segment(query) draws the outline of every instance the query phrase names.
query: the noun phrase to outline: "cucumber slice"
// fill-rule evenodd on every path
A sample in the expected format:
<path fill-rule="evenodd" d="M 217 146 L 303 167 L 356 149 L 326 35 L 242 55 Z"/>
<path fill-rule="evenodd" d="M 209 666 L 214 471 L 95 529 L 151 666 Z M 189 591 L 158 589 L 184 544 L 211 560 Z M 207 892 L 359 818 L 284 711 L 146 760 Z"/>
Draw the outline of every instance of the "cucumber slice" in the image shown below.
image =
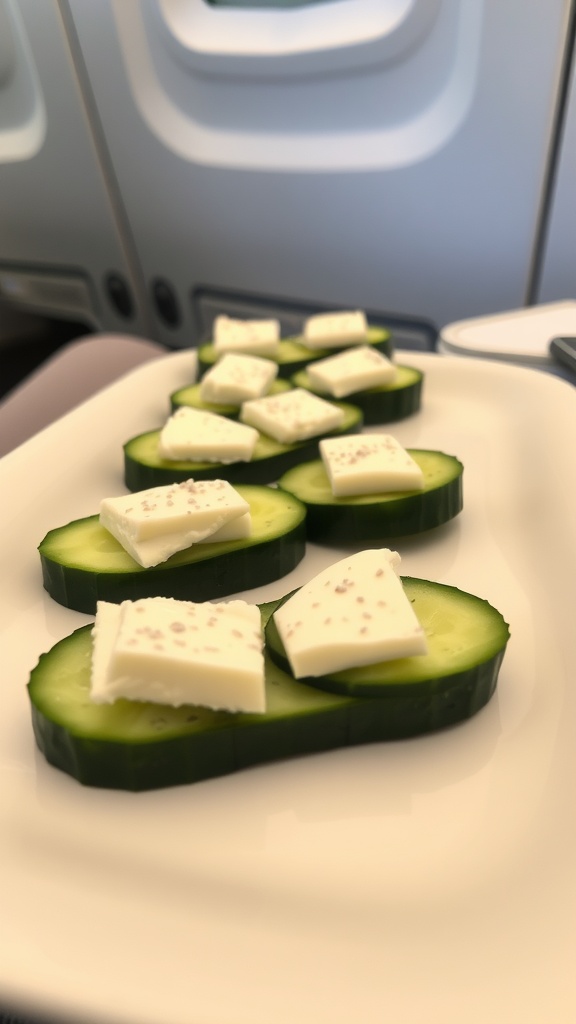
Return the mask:
<path fill-rule="evenodd" d="M 464 685 L 472 696 L 478 683 L 481 689 L 494 678 L 494 668 L 498 669 L 509 637 L 509 628 L 501 614 L 485 600 L 451 586 L 403 576 L 404 589 L 426 634 L 429 648 L 427 654 L 382 662 L 300 681 L 323 690 L 355 697 L 426 698 L 433 694 L 452 693 L 455 686 Z M 269 616 L 265 631 L 267 652 L 277 665 L 290 674 L 290 667 L 274 618 Z"/>
<path fill-rule="evenodd" d="M 121 700 L 111 705 L 94 705 L 89 698 L 92 626 L 84 626 L 41 656 L 28 685 L 36 743 L 48 761 L 85 785 L 139 791 L 192 782 L 226 774 L 265 761 L 319 751 L 347 745 L 349 699 L 327 694 L 295 682 L 267 659 L 267 712 L 263 715 L 235 714 L 191 706 L 174 707 Z"/>
<path fill-rule="evenodd" d="M 344 348 L 320 349 L 311 349 L 304 344 L 300 335 L 280 340 L 277 360 L 279 367 L 279 377 L 288 378 L 293 374 L 305 368 L 308 363 L 341 352 Z M 390 330 L 372 325 L 368 329 L 368 334 L 365 344 L 370 344 L 389 357 L 392 355 L 392 343 Z M 212 367 L 219 357 L 211 341 L 199 347 L 198 352 L 198 368 L 200 374 Z"/>
<path fill-rule="evenodd" d="M 101 526 L 97 515 L 77 520 L 49 532 L 39 546 L 44 588 L 60 604 L 77 611 L 95 615 L 97 600 L 116 602 L 140 597 L 167 596 L 199 602 L 220 598 L 272 582 L 290 573 L 305 555 L 305 508 L 299 500 L 275 488 L 239 485 L 238 492 L 249 502 L 252 519 L 252 535 L 244 540 L 200 543 L 177 553 L 156 567 L 145 569 L 138 565 L 109 532 Z"/>
<path fill-rule="evenodd" d="M 171 410 L 174 411 L 178 408 L 184 406 L 237 419 L 242 408 L 238 405 L 209 403 L 203 401 L 201 397 L 201 382 L 179 389 L 170 396 Z M 291 389 L 292 385 L 286 379 L 275 379 L 269 388 L 267 394 L 278 394 Z"/>
<path fill-rule="evenodd" d="M 404 738 L 450 726 L 467 718 L 483 707 L 494 693 L 508 635 L 506 627 L 498 622 L 498 613 L 486 615 L 484 603 L 451 588 L 439 588 L 454 591 L 453 614 L 448 624 L 442 593 L 442 618 L 447 635 L 454 636 L 447 664 L 452 664 L 458 637 L 471 637 L 479 629 L 479 647 L 470 646 L 468 666 L 449 676 L 442 672 L 442 651 L 438 653 L 437 675 L 417 688 L 409 676 L 381 696 L 357 697 L 336 694 L 298 682 L 266 656 L 267 710 L 263 715 L 236 714 L 189 706 L 179 708 L 121 700 L 111 705 L 94 705 L 89 698 L 92 626 L 84 626 L 42 655 L 27 684 L 36 743 L 48 761 L 85 785 L 137 791 L 200 781 L 269 761 L 369 742 Z M 432 607 L 440 585 L 425 584 Z M 279 601 L 262 606 L 264 624 Z M 406 585 L 418 588 L 423 581 L 406 581 Z M 491 644 L 483 632 L 490 630 Z"/>
<path fill-rule="evenodd" d="M 425 485 L 422 491 L 385 493 L 337 498 L 333 496 L 328 477 L 322 461 L 316 460 L 293 467 L 280 477 L 278 486 L 298 497 L 307 507 L 307 534 L 309 539 L 329 543 L 352 543 L 414 535 L 444 524 L 457 515 L 463 508 L 462 464 L 457 458 L 441 452 L 418 449 L 407 449 L 424 473 Z"/>
<path fill-rule="evenodd" d="M 345 398 L 362 410 L 365 426 L 389 423 L 407 418 L 420 410 L 424 376 L 422 372 L 414 368 L 398 365 L 394 382 L 351 394 Z M 330 397 L 312 385 L 305 369 L 290 377 L 292 386 L 305 388 L 322 397 Z"/>
<path fill-rule="evenodd" d="M 260 434 L 251 461 L 226 464 L 169 460 L 161 458 L 158 453 L 159 430 L 150 431 L 133 438 L 124 445 L 124 482 L 131 492 L 191 479 L 225 479 L 232 483 L 270 484 L 289 469 L 303 460 L 315 458 L 318 454 L 318 442 L 322 436 L 332 436 L 359 432 L 362 428 L 363 420 L 361 411 L 354 405 L 339 402 L 335 404 L 345 411 L 345 420 L 339 429 L 299 443 L 287 445 L 278 442 L 264 434 Z"/>

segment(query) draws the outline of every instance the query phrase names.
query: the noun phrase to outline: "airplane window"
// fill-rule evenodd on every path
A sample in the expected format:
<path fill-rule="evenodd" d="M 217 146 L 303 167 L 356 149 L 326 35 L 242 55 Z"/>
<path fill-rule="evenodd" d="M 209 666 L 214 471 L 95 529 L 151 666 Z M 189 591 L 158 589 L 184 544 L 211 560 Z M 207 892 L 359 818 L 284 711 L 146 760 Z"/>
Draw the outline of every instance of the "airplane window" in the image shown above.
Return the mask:
<path fill-rule="evenodd" d="M 308 71 L 317 76 L 390 62 L 395 63 L 420 46 L 434 29 L 446 0 L 151 0 L 140 8 L 145 20 L 149 17 L 156 31 L 162 32 L 173 52 L 177 49 L 179 62 L 200 73 L 244 75 L 248 78 L 284 75 L 297 78 Z M 123 22 L 127 18 L 125 5 L 120 2 L 116 6 Z"/>

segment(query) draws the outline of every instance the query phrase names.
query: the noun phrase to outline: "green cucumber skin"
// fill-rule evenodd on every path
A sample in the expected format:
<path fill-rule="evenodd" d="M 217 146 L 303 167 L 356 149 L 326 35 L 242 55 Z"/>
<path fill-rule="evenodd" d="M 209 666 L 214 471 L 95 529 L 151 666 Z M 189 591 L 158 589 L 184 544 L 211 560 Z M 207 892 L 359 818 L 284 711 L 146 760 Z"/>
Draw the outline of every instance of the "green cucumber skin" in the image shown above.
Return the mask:
<path fill-rule="evenodd" d="M 192 744 L 187 737 L 173 738 L 164 742 L 130 745 L 118 742 L 77 737 L 62 726 L 53 722 L 32 703 L 32 725 L 37 746 L 50 764 L 71 776 L 85 786 L 126 790 L 135 792 L 162 788 L 188 782 L 198 782 L 213 777 L 228 774 L 234 770 L 233 753 L 228 729 L 198 735 Z"/>
<path fill-rule="evenodd" d="M 37 745 L 49 763 L 88 786 L 135 791 L 142 791 L 199 782 L 272 761 L 370 743 L 413 737 L 453 726 L 476 714 L 488 702 L 495 691 L 504 648 L 479 667 L 445 681 L 442 688 L 431 686 L 428 693 L 415 693 L 411 685 L 389 696 L 352 697 L 329 693 L 296 682 L 267 658 L 267 687 L 284 689 L 292 704 L 292 710 L 267 711 L 264 715 L 233 715 L 226 712 L 209 712 L 207 725 L 197 724 L 195 710 L 201 720 L 202 709 L 188 709 L 191 713 L 176 730 L 162 736 L 162 705 L 152 708 L 150 731 L 146 738 L 119 740 L 107 736 L 99 705 L 94 713 L 96 724 L 91 726 L 92 709 L 85 699 L 83 727 L 75 729 L 62 723 L 62 702 L 51 703 L 44 693 L 46 676 L 70 678 L 66 685 L 87 688 L 92 626 L 88 624 L 55 645 L 48 653 L 41 656 L 28 685 L 33 727 Z M 61 655 L 71 644 L 81 648 L 81 669 L 75 677 L 67 671 Z M 104 712 L 114 720 L 114 704 Z M 268 603 L 269 610 L 280 602 Z"/>
<path fill-rule="evenodd" d="M 419 697 L 415 694 L 400 696 L 357 698 L 351 718 L 351 731 L 350 742 L 358 744 L 383 740 L 401 740 L 445 729 L 471 718 L 487 704 L 495 692 L 504 651 L 483 665 L 460 676 L 452 676 L 450 688 Z"/>
<path fill-rule="evenodd" d="M 325 544 L 358 543 L 416 535 L 441 526 L 457 516 L 463 510 L 463 465 L 456 460 L 460 468 L 459 474 L 448 482 L 436 488 L 374 504 L 359 504 L 347 503 L 345 497 L 330 503 L 307 502 L 297 491 L 292 489 L 288 471 L 279 478 L 278 485 L 305 502 L 307 509 L 307 535 L 309 540 Z M 414 456 L 418 450 L 406 449 Z"/>
<path fill-rule="evenodd" d="M 246 548 L 240 548 L 201 562 L 162 569 L 158 568 L 133 573 L 100 573 L 64 566 L 40 554 L 44 588 L 56 602 L 70 609 L 88 614 L 95 614 L 97 601 L 119 602 L 138 598 L 162 596 L 198 602 L 218 599 L 272 582 L 285 576 L 294 569 L 304 556 L 306 545 L 306 529 L 304 518 L 299 525 L 281 538 L 281 543 L 276 539 Z"/>
<path fill-rule="evenodd" d="M 251 715 L 208 711 L 191 707 L 179 709 L 179 724 L 173 728 L 162 724 L 163 706 L 141 705 L 151 720 L 144 737 L 117 739 L 113 728 L 107 730 L 106 721 L 113 722 L 117 713 L 115 707 L 89 706 L 88 689 L 92 624 L 80 628 L 41 656 L 28 684 L 33 728 L 37 745 L 48 762 L 88 786 L 139 791 L 196 782 L 228 774 L 261 763 L 346 746 L 349 737 L 348 698 L 322 694 L 296 683 L 267 659 L 267 688 L 286 690 L 289 707 Z M 62 721 L 64 699 L 46 696 L 45 679 L 51 675 L 60 684 L 84 690 L 80 725 L 74 727 Z M 66 651 L 71 650 L 79 669 L 75 677 L 66 664 Z"/>
<path fill-rule="evenodd" d="M 403 387 L 387 388 L 375 388 L 349 394 L 346 399 L 362 410 L 364 421 L 364 426 L 371 426 L 387 424 L 405 419 L 419 412 L 421 407 L 424 376 L 420 371 L 415 371 L 416 379 Z M 307 388 L 317 394 L 322 394 L 311 386 L 305 370 L 295 374 L 290 378 L 293 386 Z"/>
<path fill-rule="evenodd" d="M 433 694 L 426 698 L 360 698 L 291 719 L 236 723 L 193 737 L 174 737 L 168 740 L 128 745 L 124 743 L 76 736 L 48 718 L 33 703 L 31 709 L 33 730 L 37 746 L 49 763 L 87 786 L 137 792 L 195 783 L 223 776 L 262 764 L 366 744 L 408 739 L 455 726 L 477 714 L 495 693 L 502 655 L 483 667 L 474 680 L 454 686 L 451 692 Z"/>
<path fill-rule="evenodd" d="M 328 349 L 308 349 L 303 343 L 301 335 L 281 340 L 281 352 L 287 353 L 293 350 L 290 355 L 281 356 L 278 362 L 278 376 L 283 379 L 289 379 L 291 375 L 305 369 L 308 364 L 313 361 L 335 355 L 344 350 L 343 347 Z M 393 354 L 393 346 L 391 333 L 387 329 L 370 326 L 367 342 L 390 358 Z M 198 370 L 201 375 L 212 367 L 217 360 L 213 344 L 209 342 L 198 348 Z"/>
<path fill-rule="evenodd" d="M 233 773 L 253 766 L 287 758 L 328 751 L 346 746 L 349 742 L 349 723 L 343 706 L 330 706 L 322 712 L 317 711 L 298 717 L 292 722 L 272 719 L 261 722 L 229 722 L 208 733 L 130 745 L 102 740 L 88 740 L 84 737 L 76 737 L 62 726 L 51 721 L 32 704 L 32 724 L 37 745 L 49 763 L 75 778 L 84 785 L 137 792 L 199 782 Z"/>
<path fill-rule="evenodd" d="M 244 463 L 238 462 L 227 465 L 216 463 L 210 466 L 190 463 L 187 469 L 175 469 L 164 463 L 157 466 L 150 466 L 133 459 L 128 450 L 124 448 L 124 482 L 126 487 L 133 492 L 159 486 L 182 482 L 191 478 L 198 480 L 224 479 L 233 484 L 248 484 L 263 485 L 271 483 L 302 461 L 315 458 L 318 454 L 318 438 L 297 446 L 289 447 L 283 452 L 271 457 Z"/>
<path fill-rule="evenodd" d="M 299 680 L 304 684 L 312 686 L 323 691 L 383 705 L 381 709 L 386 712 L 386 723 L 374 723 L 378 734 L 387 724 L 390 729 L 390 738 L 431 730 L 472 715 L 489 700 L 495 689 L 498 675 L 505 651 L 501 650 L 488 660 L 465 670 L 418 683 L 387 685 L 388 693 L 379 699 L 374 697 L 375 687 L 368 684 L 364 686 L 342 682 L 336 677 L 317 677 Z M 290 669 L 286 657 L 269 643 L 267 634 L 267 648 L 271 658 L 280 669 L 290 674 Z M 371 711 L 365 724 L 361 713 L 357 716 L 362 732 L 368 732 Z M 430 723 L 428 727 L 424 727 L 425 721 Z"/>
<path fill-rule="evenodd" d="M 378 697 L 384 698 L 391 713 L 399 713 L 398 730 L 401 726 L 405 709 L 411 727 L 415 728 L 419 716 L 431 716 L 430 720 L 443 721 L 443 714 L 468 717 L 488 700 L 493 692 L 510 634 L 509 627 L 500 613 L 485 600 L 445 584 L 434 584 L 411 577 L 402 577 L 403 586 L 427 634 L 431 659 L 410 658 L 378 664 L 368 669 L 352 669 L 323 676 L 299 679 L 300 683 L 330 693 L 363 700 Z M 274 608 L 267 617 L 265 625 L 265 642 L 268 656 L 281 670 L 291 676 L 291 668 L 273 616 Z M 473 618 L 474 622 L 473 641 L 471 650 L 466 625 Z M 292 596 L 293 591 L 276 603 L 276 609 Z M 451 627 L 448 632 L 442 629 L 442 622 L 446 618 Z M 458 637 L 452 653 L 450 645 L 454 636 Z M 482 642 L 479 647 L 476 636 L 482 633 Z"/>
<path fill-rule="evenodd" d="M 284 450 L 274 455 L 248 462 L 238 462 L 229 464 L 215 463 L 177 463 L 178 469 L 168 461 L 159 459 L 157 463 L 151 464 L 140 461 L 132 455 L 131 449 L 140 439 L 153 438 L 161 432 L 157 430 L 147 432 L 132 439 L 124 445 L 124 484 L 131 492 L 182 482 L 191 478 L 198 480 L 224 479 L 233 484 L 247 484 L 264 485 L 274 482 L 287 471 L 301 463 L 318 457 L 320 436 L 297 444 L 284 446 Z M 362 412 L 356 407 L 347 403 L 336 403 L 347 411 L 348 416 L 346 428 L 321 436 L 334 436 L 359 433 L 363 426 Z"/>
<path fill-rule="evenodd" d="M 297 566 L 304 556 L 306 548 L 306 509 L 297 501 L 293 528 L 280 536 L 256 543 L 249 543 L 200 560 L 156 567 L 144 570 L 139 567 L 132 572 L 105 572 L 63 564 L 44 550 L 51 537 L 61 531 L 50 531 L 39 546 L 43 585 L 48 594 L 61 605 L 86 614 L 95 614 L 97 602 L 101 600 L 117 603 L 142 597 L 165 596 L 198 602 L 218 599 L 272 582 L 285 576 Z M 98 515 L 86 519 L 97 521 Z"/>

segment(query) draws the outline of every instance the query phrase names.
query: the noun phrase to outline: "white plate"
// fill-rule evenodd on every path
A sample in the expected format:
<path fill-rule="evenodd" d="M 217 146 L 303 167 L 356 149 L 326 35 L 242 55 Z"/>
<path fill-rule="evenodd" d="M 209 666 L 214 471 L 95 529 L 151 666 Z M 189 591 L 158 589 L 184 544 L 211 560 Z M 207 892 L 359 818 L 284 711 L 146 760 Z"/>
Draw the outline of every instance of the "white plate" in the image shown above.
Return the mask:
<path fill-rule="evenodd" d="M 61 608 L 42 592 L 36 546 L 48 529 L 96 510 L 102 496 L 123 493 L 121 442 L 165 420 L 168 394 L 192 376 L 188 352 L 143 367 L 25 444 L 0 462 L 1 495 L 0 934 L 0 996 L 6 1003 L 85 1021 L 118 1024 L 415 1024 L 544 1024 L 576 1020 L 576 661 L 575 392 L 567 383 L 539 372 L 477 360 L 402 353 L 402 360 L 426 370 L 424 411 L 393 429 L 402 443 L 456 453 L 465 463 L 465 510 L 457 520 L 428 536 L 400 545 L 403 572 L 457 585 L 491 600 L 511 623 L 512 636 L 495 698 L 476 718 L 444 733 L 405 742 L 368 746 L 264 766 L 200 784 L 138 795 L 87 789 L 45 763 L 35 751 L 25 686 L 38 655 L 89 618 Z M 287 579 L 250 593 L 256 601 L 279 596 L 339 555 L 312 547 L 300 567 Z"/>

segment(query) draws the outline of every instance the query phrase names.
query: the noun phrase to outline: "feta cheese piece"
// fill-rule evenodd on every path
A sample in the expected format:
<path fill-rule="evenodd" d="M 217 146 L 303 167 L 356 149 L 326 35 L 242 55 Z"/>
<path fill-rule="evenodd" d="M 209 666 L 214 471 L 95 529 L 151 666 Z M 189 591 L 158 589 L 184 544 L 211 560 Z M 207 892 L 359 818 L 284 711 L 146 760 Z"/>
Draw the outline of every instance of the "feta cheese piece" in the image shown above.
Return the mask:
<path fill-rule="evenodd" d="M 198 410 L 188 407 L 180 407 L 170 417 L 160 433 L 159 446 L 159 454 L 165 459 L 199 462 L 218 462 L 224 464 L 250 461 L 258 436 L 257 430 L 215 413 Z"/>
<path fill-rule="evenodd" d="M 353 345 L 365 342 L 367 338 L 368 326 L 365 314 L 362 310 L 334 312 L 313 315 L 305 320 L 303 333 L 305 345 L 310 348 L 333 348 Z"/>
<path fill-rule="evenodd" d="M 241 320 L 222 315 L 215 318 L 213 326 L 213 340 L 216 353 L 232 352 L 241 352 L 264 356 L 275 356 L 278 352 L 280 337 L 280 322 L 276 319 Z"/>
<path fill-rule="evenodd" d="M 258 607 L 239 600 L 222 603 L 194 603 L 168 598 L 149 598 L 115 604 L 98 602 L 94 628 L 90 697 L 96 703 L 111 703 L 120 698 L 174 705 L 191 704 L 232 711 L 264 712 L 266 704 L 263 647 L 260 613 Z"/>
<path fill-rule="evenodd" d="M 277 395 L 273 395 L 245 402 L 241 409 L 241 421 L 249 424 L 283 444 L 295 443 L 337 429 L 344 420 L 344 411 L 334 404 L 319 397 L 301 388 L 296 388 Z"/>
<path fill-rule="evenodd" d="M 203 401 L 213 403 L 240 405 L 247 400 L 261 397 L 267 393 L 278 372 L 278 364 L 270 360 L 247 354 L 228 353 L 223 355 L 213 367 L 204 374 L 200 384 L 200 396 Z"/>
<path fill-rule="evenodd" d="M 274 618 L 295 678 L 314 677 L 378 662 L 428 653 L 426 636 L 403 589 L 398 573 L 400 555 L 387 549 L 364 550 L 348 556 L 320 573 L 276 610 Z"/>
<path fill-rule="evenodd" d="M 248 512 L 229 521 L 217 530 L 211 535 L 201 538 L 200 543 L 212 543 L 243 539 L 250 537 L 252 530 L 251 512 Z"/>
<path fill-rule="evenodd" d="M 391 360 L 370 345 L 363 345 L 309 364 L 307 368 L 308 379 L 313 387 L 336 398 L 342 398 L 363 390 L 391 383 L 396 375 L 396 368 Z"/>
<path fill-rule="evenodd" d="M 229 522 L 245 515 L 251 509 L 248 503 L 226 480 L 188 481 L 182 483 L 154 488 L 119 497 L 104 499 L 100 507 L 100 522 L 116 539 L 138 564 L 146 568 L 159 564 L 175 553 L 212 536 Z"/>
<path fill-rule="evenodd" d="M 362 434 L 323 439 L 319 443 L 320 454 L 330 482 L 332 492 L 335 497 L 403 491 L 421 490 L 424 486 L 424 475 L 419 465 L 391 434 Z"/>

